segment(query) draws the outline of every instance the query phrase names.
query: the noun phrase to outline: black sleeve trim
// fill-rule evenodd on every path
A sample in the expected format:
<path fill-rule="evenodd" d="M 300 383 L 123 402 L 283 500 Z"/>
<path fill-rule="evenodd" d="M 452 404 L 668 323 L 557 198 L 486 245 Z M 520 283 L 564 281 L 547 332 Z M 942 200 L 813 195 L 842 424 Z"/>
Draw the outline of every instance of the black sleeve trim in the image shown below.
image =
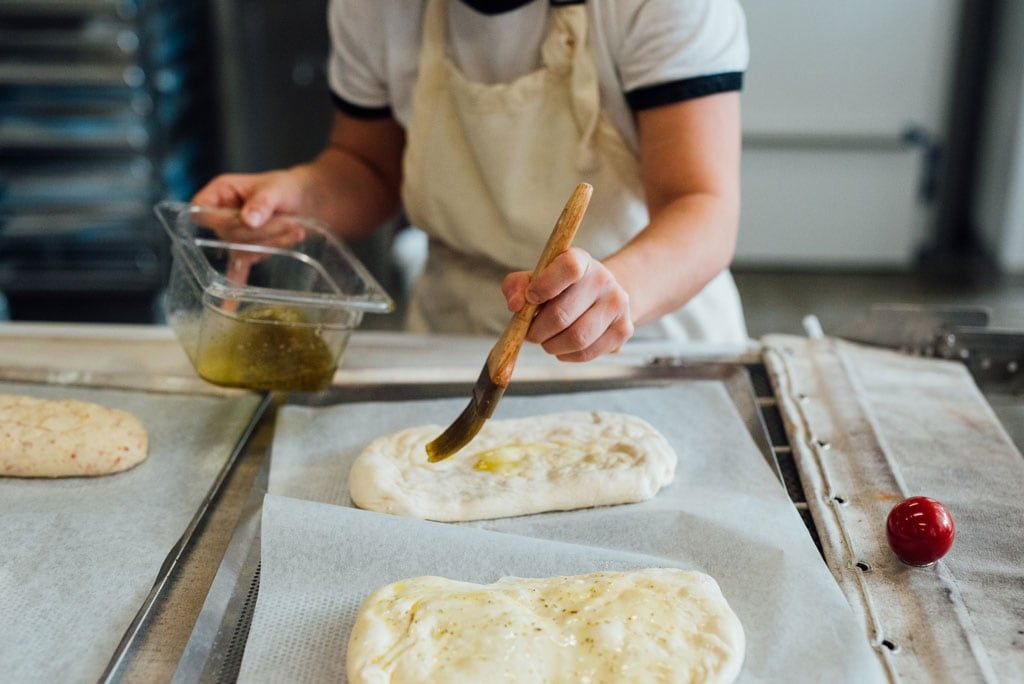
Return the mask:
<path fill-rule="evenodd" d="M 392 116 L 392 111 L 389 106 L 379 107 L 366 107 L 352 103 L 344 99 L 335 92 L 330 91 L 330 96 L 333 103 L 336 108 L 343 113 L 354 118 L 370 120 L 384 118 Z"/>
<path fill-rule="evenodd" d="M 648 109 L 723 92 L 737 91 L 742 90 L 743 72 L 729 72 L 705 76 L 684 79 L 638 88 L 625 94 L 628 104 L 633 111 Z"/>

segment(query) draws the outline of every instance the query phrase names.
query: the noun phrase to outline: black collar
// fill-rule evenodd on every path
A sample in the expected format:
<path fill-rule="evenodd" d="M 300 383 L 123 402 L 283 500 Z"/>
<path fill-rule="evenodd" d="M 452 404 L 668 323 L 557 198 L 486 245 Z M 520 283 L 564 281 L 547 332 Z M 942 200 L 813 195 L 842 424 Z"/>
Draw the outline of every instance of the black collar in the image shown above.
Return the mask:
<path fill-rule="evenodd" d="M 462 2 L 478 12 L 488 15 L 496 15 L 514 10 L 526 5 L 534 0 L 462 0 Z"/>

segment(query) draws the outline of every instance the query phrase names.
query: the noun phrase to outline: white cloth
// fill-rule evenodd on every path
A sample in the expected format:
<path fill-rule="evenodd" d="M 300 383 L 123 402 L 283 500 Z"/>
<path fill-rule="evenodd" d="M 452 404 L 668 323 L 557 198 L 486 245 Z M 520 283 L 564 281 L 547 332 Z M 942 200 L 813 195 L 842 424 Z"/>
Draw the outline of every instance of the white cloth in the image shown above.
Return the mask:
<path fill-rule="evenodd" d="M 813 339 L 773 335 L 764 338 L 765 358 L 775 386 L 808 505 L 819 532 L 826 560 L 872 641 L 881 662 L 896 675 L 890 681 L 1024 682 L 1024 530 L 1024 502 L 1024 461 L 962 363 L 932 359 L 922 359 L 827 338 Z M 954 518 L 957 536 L 949 553 L 932 568 L 909 568 L 898 561 L 888 546 L 885 533 L 886 517 L 895 504 L 909 495 L 925 495 L 943 502 Z"/>
<path fill-rule="evenodd" d="M 570 190 L 582 180 L 595 187 L 590 211 L 574 243 L 601 259 L 609 256 L 643 228 L 648 220 L 637 159 L 601 109 L 598 78 L 588 48 L 588 14 L 583 4 L 564 6 L 554 12 L 541 49 L 543 66 L 508 83 L 486 84 L 470 80 L 448 56 L 447 8 L 459 5 L 447 0 L 431 0 L 425 17 L 419 71 L 405 153 L 402 194 L 407 216 L 433 238 L 427 269 L 416 286 L 410 309 L 410 326 L 413 330 L 494 334 L 502 330 L 510 317 L 498 286 L 507 271 L 531 269 Z M 746 337 L 738 295 L 728 271 L 720 274 L 680 312 L 647 327 L 645 334 L 682 340 L 740 341 Z"/>
<path fill-rule="evenodd" d="M 744 13 L 737 0 L 589 0 L 584 4 L 589 26 L 588 50 L 598 74 L 602 109 L 634 152 L 638 146 L 634 117 L 625 94 L 676 82 L 675 91 L 670 84 L 664 96 L 680 99 L 699 94 L 678 81 L 744 71 L 749 57 Z M 426 0 L 331 0 L 328 20 L 333 45 L 328 70 L 331 91 L 346 101 L 367 108 L 390 108 L 398 122 L 407 127 L 411 117 Z M 487 84 L 509 82 L 540 67 L 542 60 L 540 48 L 555 10 L 547 0 L 536 0 L 517 9 L 494 15 L 481 14 L 461 2 L 452 2 L 448 18 L 449 56 L 468 79 Z"/>

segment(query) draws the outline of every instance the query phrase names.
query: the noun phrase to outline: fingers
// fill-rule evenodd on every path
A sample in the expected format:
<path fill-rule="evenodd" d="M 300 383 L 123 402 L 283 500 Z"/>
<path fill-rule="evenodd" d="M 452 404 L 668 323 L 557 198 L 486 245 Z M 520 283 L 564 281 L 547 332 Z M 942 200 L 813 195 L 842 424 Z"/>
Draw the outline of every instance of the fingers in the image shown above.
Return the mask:
<path fill-rule="evenodd" d="M 597 302 L 611 294 L 617 286 L 610 272 L 598 263 L 595 267 L 586 269 L 582 277 L 542 306 L 528 333 L 527 339 L 532 342 L 543 343 L 567 330 Z M 617 313 L 609 316 L 604 310 L 608 303 L 618 306 L 622 303 L 617 300 L 612 302 L 605 302 L 597 313 L 603 315 L 605 326 Z M 584 348 L 596 339 L 597 334 L 584 345 L 564 351 L 573 351 Z"/>
<path fill-rule="evenodd" d="M 544 345 L 546 350 L 552 353 L 547 347 L 547 343 L 566 331 L 591 310 L 600 295 L 600 285 L 595 277 L 582 281 L 543 305 L 538 313 L 527 334 L 528 341 Z M 585 344 L 565 351 L 573 351 L 584 348 L 596 339 L 597 334 Z M 596 315 L 601 315 L 601 311 L 590 313 L 589 320 L 594 321 Z M 579 335 L 583 330 L 577 330 Z M 605 320 L 605 326 L 609 321 Z"/>
<path fill-rule="evenodd" d="M 191 199 L 192 204 L 203 206 L 222 207 L 237 207 L 240 202 L 240 198 L 235 194 L 232 188 L 223 182 L 223 177 L 217 177 L 211 181 L 198 191 Z"/>
<path fill-rule="evenodd" d="M 530 281 L 530 273 L 525 271 L 519 271 L 508 274 L 503 281 L 501 288 L 510 312 L 518 312 L 526 304 L 525 293 Z"/>
<path fill-rule="evenodd" d="M 207 184 L 192 198 L 191 203 L 197 205 L 222 208 L 238 208 L 242 206 L 249 191 L 255 180 L 255 175 L 239 174 L 223 174 L 215 178 Z"/>
<path fill-rule="evenodd" d="M 279 184 L 265 183 L 255 187 L 241 209 L 240 215 L 243 221 L 252 228 L 257 228 L 263 225 L 277 210 L 282 203 L 283 190 Z"/>
<path fill-rule="evenodd" d="M 215 178 L 198 192 L 191 200 L 192 204 L 207 207 L 226 209 L 237 209 L 242 207 L 258 182 L 258 176 L 243 174 L 225 174 Z M 252 227 L 244 224 L 234 214 L 222 214 L 214 212 L 203 212 L 195 218 L 204 226 L 212 230 L 222 239 L 231 241 L 246 242 L 251 240 Z"/>
<path fill-rule="evenodd" d="M 265 225 L 263 230 L 248 229 L 251 236 L 248 241 L 252 244 L 274 247 L 289 247 L 305 239 L 306 231 L 301 227 L 284 218 Z"/>
<path fill-rule="evenodd" d="M 247 283 L 252 266 L 259 261 L 258 255 L 252 253 L 239 250 L 230 250 L 228 262 L 225 272 L 225 277 L 228 282 L 237 285 L 243 285 Z"/>
<path fill-rule="evenodd" d="M 237 243 L 246 245 L 230 250 L 227 270 L 225 275 L 230 283 L 245 284 L 248 280 L 252 267 L 270 258 L 273 254 L 261 248 L 288 248 L 301 241 L 305 238 L 305 232 L 300 228 L 294 227 L 278 230 L 272 234 L 261 231 L 256 231 L 247 227 L 243 228 L 249 235 L 233 240 Z"/>
<path fill-rule="evenodd" d="M 619 313 L 599 301 L 580 315 L 576 316 L 569 324 L 552 336 L 542 342 L 543 349 L 550 354 L 557 356 L 581 351 L 589 347 L 599 340 Z M 554 304 L 556 300 L 546 305 Z"/>
<path fill-rule="evenodd" d="M 613 282 L 594 302 L 592 306 L 542 343 L 543 348 L 549 353 L 556 356 L 578 353 L 593 347 L 610 331 L 615 333 L 604 342 L 617 341 L 618 345 L 609 348 L 599 345 L 599 353 L 606 353 L 615 349 L 632 336 L 633 331 L 629 313 L 628 298 L 623 289 Z M 563 295 L 544 306 L 546 308 L 558 302 Z"/>
<path fill-rule="evenodd" d="M 527 334 L 527 340 L 541 344 L 545 351 L 565 361 L 588 361 L 600 355 L 617 351 L 634 333 L 628 294 L 608 268 L 581 250 L 575 250 L 572 254 L 562 255 L 530 282 L 527 288 L 527 296 L 550 297 L 544 301 Z M 508 299 L 516 297 L 516 288 L 522 282 L 516 273 L 506 279 L 504 290 Z"/>
<path fill-rule="evenodd" d="M 269 172 L 260 174 L 226 174 L 219 176 L 202 188 L 192 199 L 192 203 L 205 206 L 240 209 L 240 215 L 244 224 L 252 228 L 262 227 L 275 212 L 282 211 L 286 213 L 294 211 L 298 202 L 296 184 L 288 172 Z"/>
<path fill-rule="evenodd" d="M 572 248 L 557 257 L 532 280 L 526 291 L 526 299 L 532 303 L 543 303 L 557 296 L 568 288 L 582 279 L 588 271 L 592 260 L 588 253 L 578 248 Z"/>
<path fill-rule="evenodd" d="M 586 362 L 605 354 L 617 352 L 626 341 L 633 336 L 634 329 L 633 325 L 627 316 L 621 316 L 615 320 L 593 344 L 581 350 L 557 355 L 558 360 L 569 362 Z"/>

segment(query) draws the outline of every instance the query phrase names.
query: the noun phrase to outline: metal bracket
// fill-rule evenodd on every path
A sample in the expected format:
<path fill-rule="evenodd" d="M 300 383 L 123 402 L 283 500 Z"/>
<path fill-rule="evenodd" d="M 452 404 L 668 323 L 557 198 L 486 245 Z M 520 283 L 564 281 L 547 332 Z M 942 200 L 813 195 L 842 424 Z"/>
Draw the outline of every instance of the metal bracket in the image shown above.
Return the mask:
<path fill-rule="evenodd" d="M 1024 393 L 1024 331 L 1012 331 L 989 328 L 990 313 L 987 309 L 980 307 L 926 307 L 907 305 L 878 304 L 872 307 L 865 318 L 848 327 L 840 333 L 840 337 L 858 342 L 897 349 L 908 354 L 963 361 L 982 390 L 1015 394 Z"/>

